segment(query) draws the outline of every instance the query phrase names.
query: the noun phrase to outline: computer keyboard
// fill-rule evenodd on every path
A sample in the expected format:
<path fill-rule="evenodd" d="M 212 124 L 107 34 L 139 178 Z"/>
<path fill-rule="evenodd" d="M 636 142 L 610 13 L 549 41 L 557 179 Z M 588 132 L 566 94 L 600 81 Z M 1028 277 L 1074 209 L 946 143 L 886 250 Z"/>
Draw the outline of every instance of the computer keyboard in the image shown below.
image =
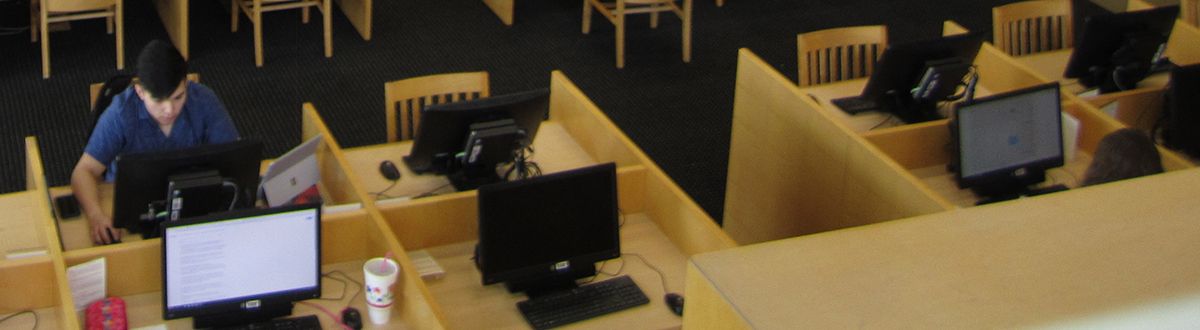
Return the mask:
<path fill-rule="evenodd" d="M 286 329 L 291 330 L 318 330 L 322 329 L 319 319 L 316 315 L 307 315 L 302 316 L 274 319 L 267 321 L 231 327 L 223 329 L 252 330 L 269 330 L 273 329 L 282 330 Z"/>
<path fill-rule="evenodd" d="M 545 329 L 559 326 L 619 311 L 648 303 L 649 299 L 629 276 L 622 276 L 582 286 L 566 291 L 553 293 L 517 303 L 517 306 L 529 323 L 536 329 Z"/>
<path fill-rule="evenodd" d="M 880 105 L 873 100 L 856 96 L 841 98 L 831 100 L 831 103 L 837 106 L 845 112 L 852 115 L 863 112 L 870 111 L 881 110 Z"/>

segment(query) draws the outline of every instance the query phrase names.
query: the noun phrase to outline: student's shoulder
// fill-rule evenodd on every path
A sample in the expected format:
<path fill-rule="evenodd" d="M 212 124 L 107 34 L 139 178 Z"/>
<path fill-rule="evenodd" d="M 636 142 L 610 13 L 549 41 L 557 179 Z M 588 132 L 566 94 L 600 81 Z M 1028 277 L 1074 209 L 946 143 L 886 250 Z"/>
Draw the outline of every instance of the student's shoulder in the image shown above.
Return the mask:
<path fill-rule="evenodd" d="M 188 81 L 187 90 L 189 98 L 195 97 L 202 98 L 210 98 L 215 99 L 216 95 L 211 88 L 200 83 L 192 81 Z"/>

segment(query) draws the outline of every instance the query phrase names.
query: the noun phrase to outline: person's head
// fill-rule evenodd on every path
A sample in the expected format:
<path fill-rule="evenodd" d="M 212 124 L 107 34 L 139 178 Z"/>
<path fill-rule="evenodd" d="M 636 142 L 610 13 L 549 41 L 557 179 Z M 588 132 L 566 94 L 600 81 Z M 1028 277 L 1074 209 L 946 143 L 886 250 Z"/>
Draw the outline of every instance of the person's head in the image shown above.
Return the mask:
<path fill-rule="evenodd" d="M 1111 133 L 1102 138 L 1098 145 L 1092 162 L 1087 170 L 1083 184 L 1085 186 L 1099 184 L 1142 176 L 1160 173 L 1164 171 L 1158 151 L 1154 143 L 1148 136 L 1137 130 L 1129 128 L 1124 128 Z"/>
<path fill-rule="evenodd" d="M 187 64 L 178 50 L 169 43 L 157 39 L 144 46 L 137 59 L 137 73 L 138 81 L 134 87 L 139 98 L 144 102 L 149 113 L 160 125 L 168 125 L 173 123 L 180 113 L 186 100 L 186 80 Z"/>

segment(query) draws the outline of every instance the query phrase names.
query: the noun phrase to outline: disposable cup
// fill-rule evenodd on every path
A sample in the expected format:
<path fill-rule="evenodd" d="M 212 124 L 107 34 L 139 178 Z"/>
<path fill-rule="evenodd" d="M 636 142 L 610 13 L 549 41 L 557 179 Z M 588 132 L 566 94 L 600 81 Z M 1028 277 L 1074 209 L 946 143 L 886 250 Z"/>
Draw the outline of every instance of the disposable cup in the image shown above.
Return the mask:
<path fill-rule="evenodd" d="M 367 300 L 369 316 L 373 323 L 379 325 L 386 324 L 390 317 L 390 312 L 394 302 L 394 288 L 399 268 L 398 264 L 394 260 L 380 257 L 368 260 L 363 267 L 365 282 L 365 296 Z"/>

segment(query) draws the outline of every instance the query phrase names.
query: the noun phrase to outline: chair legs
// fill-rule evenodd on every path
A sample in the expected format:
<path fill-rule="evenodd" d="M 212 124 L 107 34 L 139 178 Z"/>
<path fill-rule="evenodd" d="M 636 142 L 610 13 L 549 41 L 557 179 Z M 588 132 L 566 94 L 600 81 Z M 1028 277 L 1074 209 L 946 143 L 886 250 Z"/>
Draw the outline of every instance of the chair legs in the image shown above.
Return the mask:
<path fill-rule="evenodd" d="M 332 15 L 331 0 L 322 0 L 321 4 L 323 9 L 322 12 L 325 49 L 325 58 L 331 58 L 333 54 L 332 41 L 332 34 L 331 27 L 332 29 L 331 19 Z"/>
<path fill-rule="evenodd" d="M 587 35 L 590 31 L 591 20 L 592 14 L 592 9 L 591 5 L 590 0 L 583 0 L 583 6 L 582 29 L 582 33 Z"/>
<path fill-rule="evenodd" d="M 50 65 L 49 48 L 48 14 L 45 9 L 41 9 L 38 22 L 39 26 L 42 55 L 42 63 L 43 79 L 48 79 L 50 75 Z"/>
<path fill-rule="evenodd" d="M 252 15 L 253 31 L 255 54 L 255 63 L 256 67 L 262 67 L 263 63 L 261 25 L 262 21 L 261 19 L 262 13 L 260 1 L 256 0 L 253 8 Z"/>
<path fill-rule="evenodd" d="M 650 28 L 657 28 L 659 21 L 659 10 L 669 10 L 678 15 L 682 23 L 682 55 L 684 63 L 690 63 L 691 55 L 691 43 L 693 0 L 682 0 L 682 8 L 678 7 L 673 3 L 652 4 L 650 15 Z M 625 18 L 626 8 L 624 1 L 617 1 L 614 8 L 601 8 L 602 13 L 611 12 L 611 16 L 605 15 L 615 26 L 615 48 L 616 68 L 624 68 L 624 57 L 626 22 Z M 582 34 L 589 34 L 593 7 L 605 5 L 592 0 L 584 0 L 582 23 Z"/>
<path fill-rule="evenodd" d="M 681 17 L 682 23 L 682 45 L 683 61 L 686 63 L 690 63 L 691 55 L 692 14 L 693 8 L 693 0 L 683 0 L 683 16 Z"/>
<path fill-rule="evenodd" d="M 239 19 L 239 8 L 249 17 L 253 27 L 253 33 L 255 53 L 255 63 L 256 67 L 263 67 L 263 62 L 262 29 L 261 25 L 264 9 L 260 0 L 252 0 L 253 4 L 248 8 L 240 8 L 243 4 L 239 1 L 252 1 L 250 0 L 231 0 L 234 4 L 231 10 L 232 14 L 231 19 L 231 31 L 236 33 Z M 332 25 L 331 6 L 332 2 L 328 0 L 321 0 L 318 5 L 318 9 L 322 15 L 324 51 L 325 58 L 331 58 L 333 54 L 332 41 Z M 302 7 L 302 22 L 306 24 L 309 20 L 311 7 Z M 277 10 L 279 9 L 268 9 L 266 10 Z"/>
<path fill-rule="evenodd" d="M 614 21 L 615 26 L 616 52 L 616 67 L 619 69 L 624 67 L 624 60 L 625 30 L 624 2 L 619 2 L 616 10 L 616 18 Z"/>

